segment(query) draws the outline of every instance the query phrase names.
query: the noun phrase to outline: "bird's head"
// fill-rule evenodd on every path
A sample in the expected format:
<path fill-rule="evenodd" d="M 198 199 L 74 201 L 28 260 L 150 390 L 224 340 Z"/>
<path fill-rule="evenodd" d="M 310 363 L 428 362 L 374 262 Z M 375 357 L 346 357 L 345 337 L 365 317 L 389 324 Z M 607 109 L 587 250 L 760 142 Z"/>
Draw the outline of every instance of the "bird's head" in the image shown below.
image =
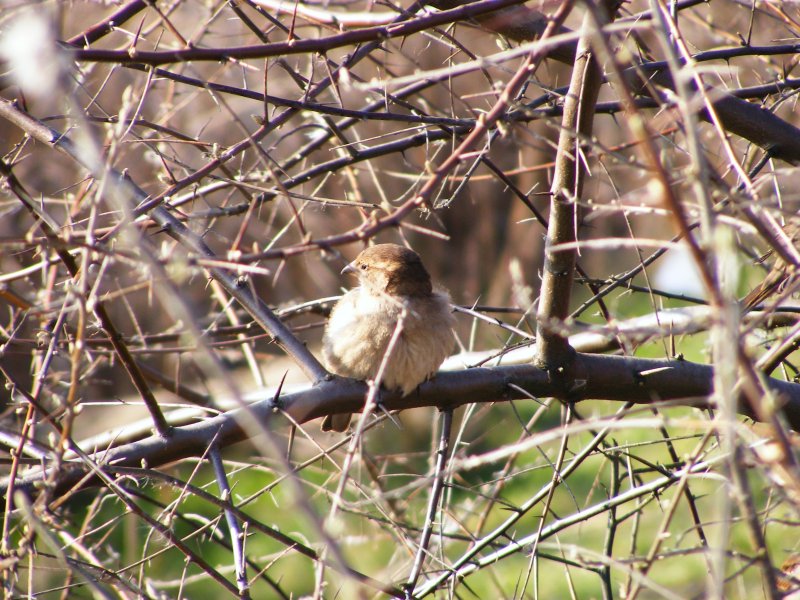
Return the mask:
<path fill-rule="evenodd" d="M 417 253 L 400 245 L 392 244 L 380 244 L 366 249 L 360 253 L 354 261 L 345 267 L 343 272 L 350 272 L 356 274 L 359 278 L 361 286 L 368 291 L 379 294 L 384 293 L 397 296 L 423 296 L 431 294 L 432 288 L 430 277 Z"/>

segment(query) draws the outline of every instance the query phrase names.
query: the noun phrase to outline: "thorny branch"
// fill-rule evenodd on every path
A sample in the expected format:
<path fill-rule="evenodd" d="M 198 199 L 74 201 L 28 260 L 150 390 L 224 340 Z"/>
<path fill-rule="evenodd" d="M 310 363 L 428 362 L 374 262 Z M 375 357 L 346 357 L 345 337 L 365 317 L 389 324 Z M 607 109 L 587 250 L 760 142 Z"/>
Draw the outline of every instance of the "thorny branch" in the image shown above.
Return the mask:
<path fill-rule="evenodd" d="M 493 597 L 602 594 L 733 597 L 741 590 L 775 596 L 797 583 L 780 563 L 792 564 L 800 496 L 794 436 L 800 425 L 796 308 L 795 185 L 800 139 L 795 112 L 797 43 L 774 41 L 776 23 L 791 39 L 800 36 L 800 15 L 791 3 L 637 2 L 625 4 L 610 25 L 594 3 L 440 0 L 403 6 L 311 5 L 265 0 L 218 3 L 132 1 L 110 10 L 88 2 L 39 11 L 51 30 L 7 38 L 30 14 L 15 6 L 0 15 L 2 167 L 5 185 L 0 194 L 0 370 L 7 379 L 0 442 L 5 508 L 0 540 L 3 589 L 9 596 L 37 595 L 60 585 L 64 596 L 86 589 L 100 596 L 209 595 L 289 597 L 475 595 Z M 406 398 L 382 390 L 379 409 L 362 419 L 363 436 L 328 438 L 307 424 L 324 415 L 362 410 L 370 388 L 360 382 L 330 378 L 314 355 L 325 316 L 346 282 L 336 275 L 342 257 L 375 240 L 413 246 L 459 305 L 458 351 L 439 375 Z M 706 290 L 676 290 L 658 276 L 688 242 Z M 44 97 L 17 74 L 48 73 L 48 68 L 19 68 L 21 57 L 66 56 Z M 762 267 L 783 283 L 741 319 L 738 299 L 764 279 Z M 657 582 L 676 579 L 670 565 L 697 576 L 677 593 Z M 437 407 L 445 415 L 438 433 L 428 415 L 414 407 Z M 15 55 L 30 40 L 48 42 Z M 151 415 L 125 412 L 142 403 Z"/>

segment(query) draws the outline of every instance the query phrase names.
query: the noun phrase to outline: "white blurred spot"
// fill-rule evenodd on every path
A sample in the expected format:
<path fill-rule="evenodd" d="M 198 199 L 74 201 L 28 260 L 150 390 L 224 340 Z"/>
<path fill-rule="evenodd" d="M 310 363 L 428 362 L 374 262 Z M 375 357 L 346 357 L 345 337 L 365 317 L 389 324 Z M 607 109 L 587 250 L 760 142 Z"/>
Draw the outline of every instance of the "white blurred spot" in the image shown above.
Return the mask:
<path fill-rule="evenodd" d="M 657 289 L 673 293 L 702 298 L 707 296 L 698 270 L 688 249 L 684 248 L 671 249 L 658 263 L 653 280 L 653 284 Z"/>
<path fill-rule="evenodd" d="M 56 46 L 54 34 L 49 22 L 45 17 L 28 9 L 12 20 L 0 34 L 0 55 L 10 66 L 11 75 L 26 94 L 37 97 L 45 97 L 57 91 L 62 57 Z"/>

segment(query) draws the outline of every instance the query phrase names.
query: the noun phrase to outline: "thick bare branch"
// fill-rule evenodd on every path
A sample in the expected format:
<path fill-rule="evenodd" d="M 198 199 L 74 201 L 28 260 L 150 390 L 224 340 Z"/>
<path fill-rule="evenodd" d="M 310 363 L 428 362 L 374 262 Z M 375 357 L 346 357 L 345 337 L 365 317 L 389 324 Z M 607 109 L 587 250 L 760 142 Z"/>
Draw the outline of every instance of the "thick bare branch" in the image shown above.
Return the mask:
<path fill-rule="evenodd" d="M 570 301 L 577 257 L 577 249 L 557 250 L 555 246 L 572 243 L 577 239 L 577 230 L 580 220 L 577 209 L 581 198 L 588 157 L 585 141 L 591 137 L 595 106 L 600 87 L 600 69 L 590 49 L 593 23 L 587 14 L 584 21 L 569 89 L 565 100 L 553 178 L 542 284 L 537 315 L 537 365 L 553 369 L 565 366 L 571 358 L 572 351 L 567 340 L 557 330 L 555 325 L 563 321 L 569 313 Z"/>
<path fill-rule="evenodd" d="M 570 369 L 559 382 L 553 382 L 547 371 L 531 365 L 471 369 L 464 371 L 441 373 L 410 396 L 402 397 L 400 393 L 384 393 L 381 405 L 390 410 L 432 406 L 445 410 L 468 404 L 552 396 L 575 402 L 590 399 L 601 399 L 650 404 L 668 401 L 695 407 L 707 407 L 707 396 L 713 391 L 714 369 L 709 366 L 678 360 L 663 360 L 577 354 Z M 155 436 L 99 453 L 93 457 L 100 463 L 108 462 L 118 466 L 137 466 L 144 462 L 153 467 L 189 457 L 202 456 L 213 441 L 223 447 L 244 440 L 245 432 L 238 422 L 239 417 L 257 418 L 268 427 L 286 426 L 280 415 L 285 412 L 295 423 L 303 423 L 331 414 L 357 412 L 362 407 L 368 388 L 362 382 L 336 378 L 306 390 L 256 402 L 245 410 L 239 409 L 193 424 L 176 428 L 168 439 Z M 769 384 L 774 393 L 784 401 L 783 414 L 793 430 L 800 430 L 800 385 L 770 378 Z M 73 462 L 57 479 L 59 491 L 69 489 L 86 476 L 83 464 Z M 14 488 L 30 491 L 37 481 L 41 481 L 47 472 L 34 472 L 19 479 Z M 0 489 L 8 489 L 7 480 Z"/>

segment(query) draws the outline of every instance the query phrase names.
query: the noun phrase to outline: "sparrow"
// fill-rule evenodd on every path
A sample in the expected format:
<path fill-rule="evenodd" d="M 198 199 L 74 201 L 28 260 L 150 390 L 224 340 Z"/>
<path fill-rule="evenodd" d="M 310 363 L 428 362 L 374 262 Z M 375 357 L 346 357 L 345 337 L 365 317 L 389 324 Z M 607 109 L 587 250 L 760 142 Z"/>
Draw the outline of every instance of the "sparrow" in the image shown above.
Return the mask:
<path fill-rule="evenodd" d="M 334 374 L 362 380 L 375 380 L 385 355 L 389 352 L 381 383 L 387 389 L 400 391 L 405 397 L 434 375 L 454 345 L 453 327 L 454 321 L 448 293 L 433 288 L 430 277 L 417 252 L 396 244 L 380 244 L 365 249 L 342 271 L 358 274 L 359 286 L 346 293 L 333 308 L 323 336 L 323 357 L 327 367 Z M 322 425 L 322 430 L 342 432 L 347 429 L 351 414 L 327 415 Z M 397 327 L 401 328 L 391 349 L 390 344 Z"/>

